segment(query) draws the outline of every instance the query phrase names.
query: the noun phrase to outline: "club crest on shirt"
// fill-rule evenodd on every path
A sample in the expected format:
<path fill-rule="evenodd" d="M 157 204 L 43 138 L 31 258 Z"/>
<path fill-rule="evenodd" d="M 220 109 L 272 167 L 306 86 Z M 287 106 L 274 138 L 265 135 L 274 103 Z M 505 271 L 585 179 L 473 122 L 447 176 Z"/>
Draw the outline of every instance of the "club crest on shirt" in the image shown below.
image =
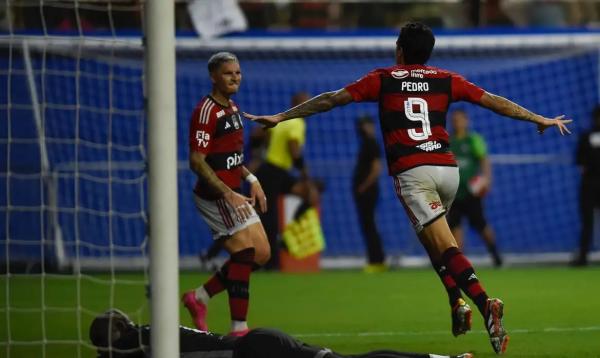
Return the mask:
<path fill-rule="evenodd" d="M 402 79 L 408 77 L 409 73 L 407 70 L 398 69 L 400 70 L 395 70 L 391 72 L 392 77 L 396 78 L 397 79 Z"/>

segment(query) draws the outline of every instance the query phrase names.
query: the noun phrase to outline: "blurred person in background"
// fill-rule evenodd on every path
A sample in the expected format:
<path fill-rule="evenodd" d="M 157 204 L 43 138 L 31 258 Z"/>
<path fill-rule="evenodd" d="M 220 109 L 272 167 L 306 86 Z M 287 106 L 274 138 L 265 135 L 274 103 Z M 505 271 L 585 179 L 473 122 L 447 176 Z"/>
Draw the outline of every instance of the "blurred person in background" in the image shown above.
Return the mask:
<path fill-rule="evenodd" d="M 576 164 L 580 167 L 581 173 L 580 198 L 581 231 L 579 252 L 572 264 L 575 266 L 584 266 L 588 264 L 588 254 L 591 248 L 593 240 L 594 216 L 594 209 L 600 209 L 600 104 L 592 111 L 592 126 L 590 130 L 580 135 L 576 152 Z"/>
<path fill-rule="evenodd" d="M 305 142 L 306 126 L 304 118 L 299 117 L 290 120 L 277 127 L 268 130 L 268 142 L 264 160 L 257 170 L 256 174 L 263 187 L 267 201 L 270 205 L 269 210 L 260 215 L 263 224 L 271 247 L 271 259 L 264 267 L 271 270 L 279 268 L 279 252 L 280 246 L 279 237 L 280 232 L 278 202 L 281 195 L 286 194 L 293 194 L 299 196 L 310 206 L 318 206 L 319 192 L 315 185 L 309 178 L 308 170 L 304 160 L 303 149 Z M 298 92 L 292 96 L 291 105 L 295 106 L 311 98 L 306 92 Z"/>
<path fill-rule="evenodd" d="M 486 141 L 478 134 L 469 130 L 469 119 L 466 112 L 462 110 L 456 110 L 450 115 L 453 130 L 453 134 L 450 138 L 450 149 L 455 155 L 459 169 L 459 186 L 453 203 L 447 217 L 450 228 L 459 248 L 463 251 L 464 243 L 464 233 L 461 220 L 466 217 L 471 227 L 475 229 L 483 240 L 495 266 L 498 267 L 502 265 L 502 260 L 496 247 L 494 231 L 485 218 L 483 204 L 483 198 L 490 189 L 492 179 L 491 172 L 491 164 L 487 152 Z"/>
<path fill-rule="evenodd" d="M 353 193 L 361 229 L 367 250 L 368 262 L 363 271 L 369 273 L 374 273 L 386 271 L 385 258 L 384 252 L 380 235 L 377 228 L 375 220 L 375 210 L 379 194 L 379 189 L 378 180 L 383 167 L 380 150 L 376 138 L 376 128 L 373 120 L 370 116 L 366 115 L 359 118 L 357 122 L 357 130 L 360 140 L 360 146 L 353 174 Z"/>

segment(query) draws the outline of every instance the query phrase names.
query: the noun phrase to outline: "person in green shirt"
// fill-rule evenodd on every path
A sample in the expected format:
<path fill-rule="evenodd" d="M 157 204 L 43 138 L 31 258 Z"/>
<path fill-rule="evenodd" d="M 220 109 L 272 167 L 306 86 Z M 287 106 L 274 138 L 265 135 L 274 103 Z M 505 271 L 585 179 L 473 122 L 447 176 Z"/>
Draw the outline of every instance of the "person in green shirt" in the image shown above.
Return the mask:
<path fill-rule="evenodd" d="M 497 249 L 494 232 L 485 217 L 482 202 L 483 198 L 490 188 L 491 182 L 491 165 L 487 153 L 486 143 L 482 136 L 469 130 L 469 120 L 466 112 L 462 110 L 455 110 L 451 115 L 453 133 L 450 139 L 450 147 L 456 158 L 459 168 L 459 184 L 455 199 L 447 217 L 450 228 L 461 250 L 463 246 L 463 236 L 462 219 L 466 216 L 471 227 L 475 229 L 484 241 L 487 248 L 493 260 L 494 266 L 502 266 L 502 259 Z"/>

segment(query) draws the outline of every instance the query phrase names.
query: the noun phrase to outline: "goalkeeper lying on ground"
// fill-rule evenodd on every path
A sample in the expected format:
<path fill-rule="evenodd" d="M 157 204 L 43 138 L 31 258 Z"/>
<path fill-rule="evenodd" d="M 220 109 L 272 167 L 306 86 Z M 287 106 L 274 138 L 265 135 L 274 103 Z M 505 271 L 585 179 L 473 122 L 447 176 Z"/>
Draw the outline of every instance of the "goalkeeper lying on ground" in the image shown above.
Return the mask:
<path fill-rule="evenodd" d="M 243 337 L 224 336 L 211 333 L 179 326 L 181 358 L 321 358 L 473 358 L 469 352 L 458 356 L 444 356 L 430 354 L 408 353 L 392 351 L 375 351 L 363 354 L 353 355 L 343 355 L 321 347 L 311 346 L 277 330 L 259 328 L 252 330 Z M 150 325 L 136 325 L 120 310 L 112 309 L 95 318 L 90 327 L 90 340 L 97 348 L 99 358 L 143 358 L 150 357 Z"/>

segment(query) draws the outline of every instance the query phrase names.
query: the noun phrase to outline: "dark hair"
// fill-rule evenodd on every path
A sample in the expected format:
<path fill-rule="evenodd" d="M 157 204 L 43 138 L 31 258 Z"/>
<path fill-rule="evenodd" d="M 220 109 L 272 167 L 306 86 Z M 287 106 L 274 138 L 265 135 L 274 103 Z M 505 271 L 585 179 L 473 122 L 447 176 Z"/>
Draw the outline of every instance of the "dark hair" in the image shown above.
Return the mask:
<path fill-rule="evenodd" d="M 396 44 L 398 48 L 402 49 L 405 64 L 425 64 L 429 59 L 435 43 L 435 38 L 432 31 L 428 26 L 417 22 L 409 23 L 403 26 L 398 37 Z"/>
<path fill-rule="evenodd" d="M 228 52 L 219 52 L 214 54 L 209 58 L 208 63 L 208 69 L 209 73 L 212 73 L 218 69 L 223 63 L 228 62 L 239 62 L 238 59 L 235 54 Z"/>
<path fill-rule="evenodd" d="M 96 317 L 93 321 L 90 326 L 89 334 L 91 342 L 97 347 L 109 347 L 113 344 L 109 340 L 113 325 L 119 329 L 123 329 L 130 326 L 133 326 L 133 322 L 122 312 L 116 309 L 112 309 Z M 110 337 L 113 342 L 118 337 Z"/>

